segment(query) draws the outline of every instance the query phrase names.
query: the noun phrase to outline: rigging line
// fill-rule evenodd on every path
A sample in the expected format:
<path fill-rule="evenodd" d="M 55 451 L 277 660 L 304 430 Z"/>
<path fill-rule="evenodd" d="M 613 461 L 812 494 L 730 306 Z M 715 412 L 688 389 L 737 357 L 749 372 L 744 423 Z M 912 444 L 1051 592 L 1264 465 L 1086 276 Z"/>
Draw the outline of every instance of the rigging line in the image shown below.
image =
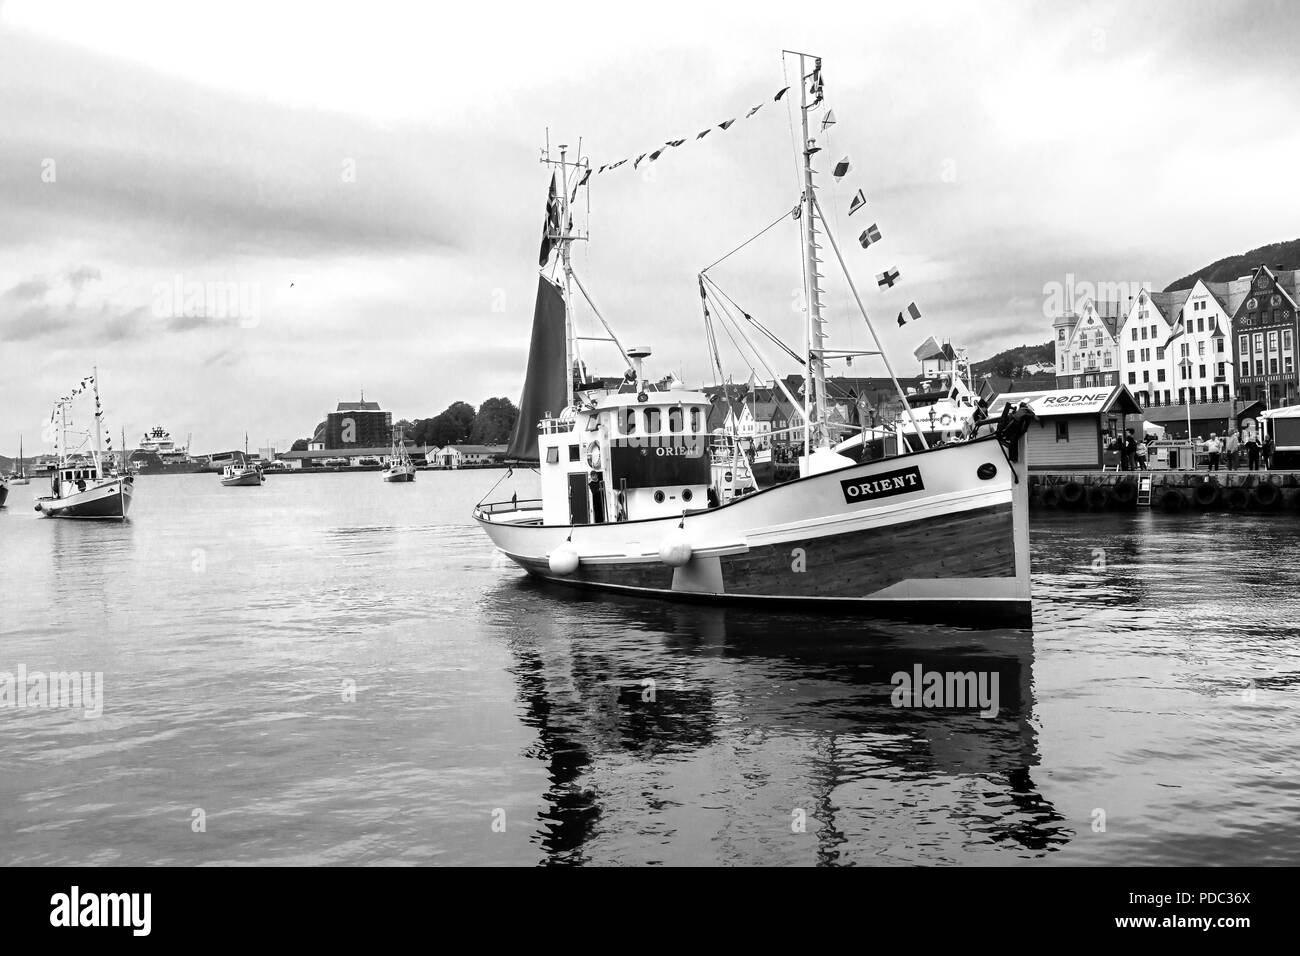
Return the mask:
<path fill-rule="evenodd" d="M 724 332 L 732 342 L 736 349 L 737 353 L 743 362 L 749 367 L 751 374 L 756 375 L 757 370 L 747 356 L 725 323 L 722 326 Z M 728 313 L 724 304 L 719 301 L 715 300 L 722 315 L 733 323 L 737 324 L 737 328 L 739 332 L 738 324 L 733 316 Z"/>
<path fill-rule="evenodd" d="M 718 260 L 701 270 L 700 275 L 705 273 L 739 251 L 752 242 L 757 239 L 784 220 L 791 217 L 793 210 L 787 210 L 780 216 L 770 224 L 729 252 Z"/>
<path fill-rule="evenodd" d="M 711 279 L 706 277 L 706 280 L 716 293 L 734 306 L 746 319 L 749 323 L 753 325 L 771 341 L 797 362 L 805 364 L 799 355 L 764 325 L 747 312 L 730 296 Z"/>
<path fill-rule="evenodd" d="M 793 97 L 786 97 L 786 108 L 790 134 L 793 149 L 792 158 L 795 176 L 796 190 L 801 190 L 801 171 L 799 165 L 799 146 L 793 122 Z M 783 50 L 782 54 L 783 80 L 785 86 L 789 88 L 787 55 Z M 805 82 L 801 77 L 800 83 Z"/>
<path fill-rule="evenodd" d="M 760 363 L 769 374 L 777 389 L 783 394 L 793 410 L 804 418 L 806 428 L 809 421 L 800 403 L 791 393 L 785 383 L 767 360 L 764 354 L 749 339 L 741 327 L 737 323 L 737 329 L 748 344 Z M 727 310 L 719 303 L 720 311 L 724 317 L 729 317 Z"/>
<path fill-rule="evenodd" d="M 611 327 L 595 304 L 576 272 L 570 271 L 570 275 L 588 304 L 622 355 L 629 368 L 634 368 L 633 364 Z"/>
<path fill-rule="evenodd" d="M 701 281 L 701 293 L 702 309 L 704 318 L 706 335 L 706 342 L 710 351 L 712 360 L 710 364 L 715 386 L 719 383 L 721 372 L 721 363 L 717 345 L 716 337 L 713 327 L 713 320 L 708 308 L 708 304 L 704 294 L 705 290 Z"/>
<path fill-rule="evenodd" d="M 850 290 L 868 328 L 880 357 L 885 365 L 898 395 L 904 406 L 924 449 L 930 447 L 919 425 L 915 413 L 907 399 L 884 349 L 866 311 L 831 229 L 827 228 L 825 232 L 847 281 Z M 814 193 L 812 199 L 813 207 L 820 211 L 820 205 Z"/>

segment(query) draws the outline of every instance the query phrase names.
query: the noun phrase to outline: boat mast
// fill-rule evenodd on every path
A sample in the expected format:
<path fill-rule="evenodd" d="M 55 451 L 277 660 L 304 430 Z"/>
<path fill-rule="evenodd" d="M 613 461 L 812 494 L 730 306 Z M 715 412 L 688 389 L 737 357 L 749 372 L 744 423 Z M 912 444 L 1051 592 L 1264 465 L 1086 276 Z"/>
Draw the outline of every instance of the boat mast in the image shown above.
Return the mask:
<path fill-rule="evenodd" d="M 566 344 L 566 363 L 565 374 L 567 407 L 572 408 L 574 404 L 574 366 L 575 348 L 571 285 L 572 269 L 569 230 L 569 210 L 567 164 L 567 144 L 560 144 L 561 159 L 560 164 L 560 252 L 564 275 L 564 289 Z"/>
<path fill-rule="evenodd" d="M 93 392 L 95 403 L 94 419 L 95 423 L 95 453 L 94 462 L 96 471 L 102 475 L 101 454 L 101 423 L 102 414 L 98 384 L 97 366 L 93 366 L 92 371 Z"/>
<path fill-rule="evenodd" d="M 814 430 L 813 443 L 818 448 L 829 447 L 826 423 L 824 340 L 824 321 L 821 310 L 821 292 L 818 282 L 818 267 L 815 190 L 811 157 L 815 150 L 809 135 L 807 81 L 809 77 L 805 71 L 806 55 L 799 52 L 799 60 L 804 191 L 802 198 L 805 242 L 806 287 L 808 298 L 807 312 L 809 353 L 808 360 L 815 411 L 812 417 Z"/>

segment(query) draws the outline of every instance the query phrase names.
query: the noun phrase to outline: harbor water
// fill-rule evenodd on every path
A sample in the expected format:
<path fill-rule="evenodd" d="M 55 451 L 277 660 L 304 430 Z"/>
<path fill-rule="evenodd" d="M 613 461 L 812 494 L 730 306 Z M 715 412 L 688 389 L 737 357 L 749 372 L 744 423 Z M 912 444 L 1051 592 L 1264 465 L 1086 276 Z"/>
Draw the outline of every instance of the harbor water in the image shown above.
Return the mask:
<path fill-rule="evenodd" d="M 101 524 L 39 519 L 31 507 L 44 482 L 13 488 L 0 522 L 0 673 L 102 672 L 102 713 L 7 698 L 0 710 L 0 864 L 21 864 L 1244 864 L 1300 864 L 1300 573 L 1294 558 L 1300 518 L 1290 514 L 1035 513 L 1032 526 L 1034 630 L 987 631 L 603 597 L 531 583 L 493 551 L 468 514 L 503 471 L 421 472 L 413 484 L 384 484 L 376 474 L 272 475 L 261 488 L 222 488 L 214 475 L 140 477 L 130 522 Z M 997 715 L 959 707 L 896 706 L 895 675 L 927 672 L 997 675 Z M 504 483 L 493 497 L 535 494 L 527 476 Z"/>

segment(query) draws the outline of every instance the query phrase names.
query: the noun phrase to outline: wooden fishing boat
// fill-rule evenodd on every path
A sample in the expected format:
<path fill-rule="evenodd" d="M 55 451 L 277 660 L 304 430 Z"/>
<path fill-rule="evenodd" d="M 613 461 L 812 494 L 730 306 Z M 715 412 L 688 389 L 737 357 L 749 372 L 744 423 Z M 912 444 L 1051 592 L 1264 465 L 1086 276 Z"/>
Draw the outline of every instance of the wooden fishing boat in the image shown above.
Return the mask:
<path fill-rule="evenodd" d="M 51 475 L 51 495 L 37 498 L 34 509 L 46 517 L 82 519 L 126 520 L 134 492 L 134 479 L 131 475 L 107 475 L 101 452 L 103 414 L 100 401 L 97 368 L 70 396 L 58 400 L 54 414 L 57 464 Z M 88 385 L 92 386 L 95 404 L 94 425 L 93 437 L 94 447 L 87 455 L 73 449 L 69 441 L 70 427 L 68 412 L 73 399 Z"/>
<path fill-rule="evenodd" d="M 539 464 L 541 499 L 480 502 L 473 516 L 497 548 L 531 575 L 548 581 L 627 594 L 708 601 L 852 608 L 864 613 L 969 623 L 995 621 L 1024 625 L 1031 621 L 1027 478 L 1023 434 L 1033 413 L 1008 406 L 1002 419 L 969 428 L 934 444 L 902 392 L 818 201 L 813 164 L 817 148 L 809 136 L 810 82 L 820 103 L 820 60 L 810 74 L 800 53 L 803 193 L 793 214 L 803 236 L 806 302 L 804 337 L 808 385 L 803 402 L 785 394 L 800 415 L 804 449 L 797 479 L 764 489 L 737 482 L 737 469 L 715 469 L 717 443 L 705 426 L 710 401 L 705 392 L 647 374 L 648 347 L 624 349 L 572 268 L 571 245 L 578 239 L 568 207 L 579 185 L 589 187 L 590 167 L 582 156 L 570 163 L 563 145 L 557 162 L 546 149 L 543 161 L 556 167 L 562 187 L 551 189 L 527 374 L 510 455 Z M 894 427 L 891 455 L 863 462 L 836 452 L 836 428 L 829 419 L 825 375 L 827 362 L 855 356 L 879 356 L 900 395 L 907 425 Z M 828 239 L 876 346 L 872 352 L 836 350 L 827 347 L 818 284 L 822 238 Z M 618 388 L 594 388 L 577 381 L 583 363 L 575 363 L 574 285 L 603 325 L 628 368 Z M 703 271 L 700 284 L 710 345 L 714 338 Z M 553 246 L 562 277 L 553 280 L 544 273 Z M 768 378 L 780 384 L 780 376 L 768 365 Z"/>

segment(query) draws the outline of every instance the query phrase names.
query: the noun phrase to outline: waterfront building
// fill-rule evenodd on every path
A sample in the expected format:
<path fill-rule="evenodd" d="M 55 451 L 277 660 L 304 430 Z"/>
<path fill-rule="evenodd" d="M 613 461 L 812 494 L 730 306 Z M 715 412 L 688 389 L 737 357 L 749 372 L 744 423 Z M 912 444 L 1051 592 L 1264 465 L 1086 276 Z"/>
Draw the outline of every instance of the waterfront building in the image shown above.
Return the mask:
<path fill-rule="evenodd" d="M 939 344 L 931 335 L 914 352 L 915 357 L 921 366 L 921 375 L 925 378 L 933 378 L 944 372 L 949 372 L 954 369 L 957 358 L 956 352 L 949 343 Z"/>
<path fill-rule="evenodd" d="M 364 401 L 364 394 L 359 402 L 339 402 L 336 411 L 328 413 L 322 435 L 314 436 L 314 440 L 321 441 L 328 448 L 378 447 L 388 445 L 392 439 L 392 413 L 381 409 L 379 403 Z"/>
<path fill-rule="evenodd" d="M 1247 289 L 1232 316 L 1238 394 L 1241 399 L 1262 401 L 1268 409 L 1297 404 L 1298 391 L 1296 349 L 1300 331 L 1297 302 L 1300 298 L 1300 274 L 1296 271 L 1274 271 L 1261 264 L 1251 275 L 1240 280 Z"/>
<path fill-rule="evenodd" d="M 432 464 L 436 467 L 453 469 L 487 465 L 503 460 L 508 448 L 504 445 L 450 444 L 437 450 Z"/>
<path fill-rule="evenodd" d="M 1040 392 L 1011 392 L 997 397 L 990 405 L 990 418 L 998 418 L 1005 403 L 1028 403 L 1036 416 L 1027 433 L 1026 455 L 1029 471 L 1100 471 L 1106 461 L 1105 453 L 1110 439 L 1123 434 L 1126 416 L 1140 412 L 1138 403 L 1126 385 L 1116 384 L 1079 389 L 1058 389 Z"/>
<path fill-rule="evenodd" d="M 1067 310 L 1054 319 L 1056 385 L 1060 388 L 1089 388 L 1120 385 L 1120 364 L 1117 340 L 1122 311 L 1119 301 L 1084 299 L 1077 311 Z"/>

